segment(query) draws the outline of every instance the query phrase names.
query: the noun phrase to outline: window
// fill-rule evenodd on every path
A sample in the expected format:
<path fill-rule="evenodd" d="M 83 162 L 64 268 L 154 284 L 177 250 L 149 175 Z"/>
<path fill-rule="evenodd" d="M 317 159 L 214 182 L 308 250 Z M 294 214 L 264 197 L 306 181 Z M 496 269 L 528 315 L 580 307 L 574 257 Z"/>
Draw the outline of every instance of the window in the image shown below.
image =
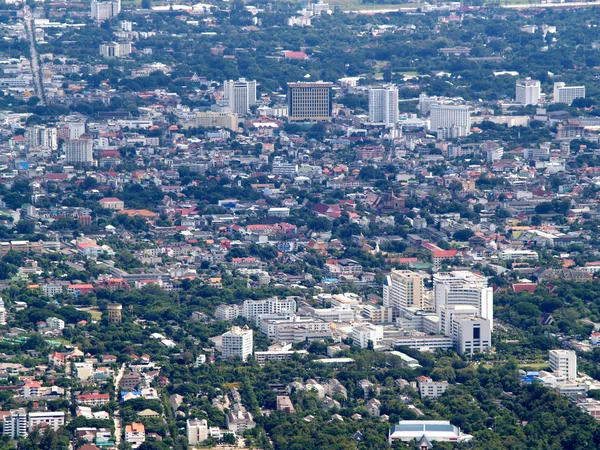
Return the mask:
<path fill-rule="evenodd" d="M 480 339 L 480 328 L 478 327 L 474 327 L 473 330 L 473 339 L 476 340 Z"/>

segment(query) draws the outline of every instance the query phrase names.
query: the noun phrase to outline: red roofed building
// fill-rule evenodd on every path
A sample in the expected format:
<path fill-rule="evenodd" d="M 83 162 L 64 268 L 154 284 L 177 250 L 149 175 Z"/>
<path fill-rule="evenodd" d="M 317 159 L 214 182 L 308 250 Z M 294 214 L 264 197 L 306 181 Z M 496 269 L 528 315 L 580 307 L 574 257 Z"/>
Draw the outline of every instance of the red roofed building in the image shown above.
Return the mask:
<path fill-rule="evenodd" d="M 308 55 L 304 52 L 289 51 L 285 51 L 283 56 L 287 59 L 290 59 L 305 60 L 309 59 Z"/>
<path fill-rule="evenodd" d="M 512 288 L 514 293 L 527 292 L 534 293 L 536 288 L 537 288 L 537 284 L 533 283 L 519 283 L 515 284 L 512 284 Z"/>
<path fill-rule="evenodd" d="M 77 401 L 79 404 L 92 406 L 103 405 L 110 403 L 110 394 L 90 393 L 92 394 L 81 394 L 77 397 Z"/>

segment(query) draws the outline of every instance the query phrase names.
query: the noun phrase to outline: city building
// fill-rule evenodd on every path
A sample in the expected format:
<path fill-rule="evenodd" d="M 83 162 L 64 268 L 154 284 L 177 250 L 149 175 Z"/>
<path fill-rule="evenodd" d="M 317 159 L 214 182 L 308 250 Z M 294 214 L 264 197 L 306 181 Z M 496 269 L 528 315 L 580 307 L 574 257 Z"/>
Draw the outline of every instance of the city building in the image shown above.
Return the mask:
<path fill-rule="evenodd" d="M 454 305 L 470 305 L 476 308 L 478 316 L 489 320 L 491 329 L 493 330 L 493 290 L 487 286 L 487 278 L 483 276 L 467 271 L 455 271 L 446 273 L 442 272 L 434 274 L 433 278 L 434 288 L 434 308 L 439 317 L 443 308 Z"/>
<path fill-rule="evenodd" d="M 472 436 L 461 432 L 460 428 L 453 425 L 448 421 L 442 420 L 401 420 L 398 425 L 393 426 L 390 430 L 388 437 L 390 445 L 395 441 L 409 442 L 416 441 L 419 449 L 427 449 L 431 448 L 432 442 L 454 442 L 458 443 L 472 440 Z"/>
<path fill-rule="evenodd" d="M 121 11 L 121 0 L 117 0 L 111 1 L 101 2 L 94 0 L 92 0 L 91 5 L 91 16 L 92 20 L 101 21 L 107 20 L 112 18 L 118 15 Z"/>
<path fill-rule="evenodd" d="M 232 130 L 234 131 L 238 129 L 238 118 L 237 114 L 233 113 L 215 112 L 207 111 L 205 112 L 197 112 L 195 118 L 195 126 L 198 128 L 220 128 Z"/>
<path fill-rule="evenodd" d="M 117 303 L 109 303 L 107 307 L 108 315 L 108 320 L 110 324 L 118 324 L 122 322 L 122 305 Z"/>
<path fill-rule="evenodd" d="M 468 106 L 464 105 L 434 104 L 429 105 L 430 115 L 430 130 L 438 134 L 438 138 L 450 138 L 466 136 L 470 134 L 471 124 L 470 110 Z"/>
<path fill-rule="evenodd" d="M 93 158 L 93 141 L 90 135 L 84 134 L 78 139 L 66 141 L 64 145 L 66 158 L 65 161 L 70 164 L 81 165 L 92 165 L 94 161 Z"/>
<path fill-rule="evenodd" d="M 370 342 L 373 349 L 382 343 L 384 335 L 383 330 L 384 330 L 383 326 L 368 323 L 353 327 L 352 334 L 353 345 L 363 349 L 368 348 Z"/>
<path fill-rule="evenodd" d="M 276 399 L 276 410 L 278 411 L 282 411 L 288 414 L 292 414 L 296 411 L 291 400 L 289 396 L 277 396 Z"/>
<path fill-rule="evenodd" d="M 482 353 L 490 350 L 491 344 L 491 325 L 490 320 L 478 317 L 461 317 L 454 319 L 452 335 L 455 343 L 455 349 L 459 354 L 472 356 L 475 353 Z"/>
<path fill-rule="evenodd" d="M 208 428 L 208 424 L 206 419 L 191 418 L 186 420 L 186 429 L 189 446 L 195 446 L 207 440 L 209 435 Z"/>
<path fill-rule="evenodd" d="M 64 411 L 44 411 L 40 412 L 29 412 L 29 431 L 42 428 L 49 428 L 56 431 L 65 424 L 65 415 Z"/>
<path fill-rule="evenodd" d="M 132 424 L 126 425 L 125 430 L 125 442 L 130 444 L 133 449 L 135 449 L 142 445 L 145 441 L 146 436 L 145 433 L 145 428 L 143 423 L 133 422 Z"/>
<path fill-rule="evenodd" d="M 555 82 L 553 89 L 554 93 L 553 102 L 556 103 L 564 103 L 570 106 L 575 99 L 580 98 L 585 98 L 586 94 L 585 86 L 568 86 L 563 82 Z"/>
<path fill-rule="evenodd" d="M 260 322 L 262 316 L 276 314 L 291 314 L 295 313 L 297 305 L 295 300 L 291 298 L 280 299 L 275 297 L 263 300 L 245 300 L 243 304 L 241 315 L 247 320 L 256 324 Z"/>
<path fill-rule="evenodd" d="M 274 175 L 289 176 L 295 176 L 298 171 L 298 165 L 293 163 L 286 162 L 283 158 L 278 156 L 273 158 L 272 172 Z"/>
<path fill-rule="evenodd" d="M 398 116 L 399 112 L 398 107 L 398 90 L 397 86 L 389 84 L 391 85 L 377 86 L 369 87 L 369 123 L 372 125 L 382 125 L 387 128 L 391 128 L 395 127 L 398 120 Z"/>
<path fill-rule="evenodd" d="M 319 81 L 317 82 L 304 82 L 288 83 L 288 91 L 287 95 L 288 107 L 288 120 L 292 122 L 295 121 L 330 121 L 332 118 L 332 89 L 333 83 Z"/>
<path fill-rule="evenodd" d="M 541 96 L 541 85 L 539 80 L 533 80 L 530 78 L 526 78 L 517 80 L 516 85 L 516 92 L 515 99 L 516 103 L 526 106 L 529 105 L 536 105 L 539 103 Z"/>
<path fill-rule="evenodd" d="M 576 379 L 578 375 L 577 370 L 577 357 L 575 351 L 571 350 L 549 350 L 549 364 L 552 371 L 557 377 L 562 377 L 568 380 L 572 380 Z"/>
<path fill-rule="evenodd" d="M 222 357 L 225 359 L 239 358 L 245 362 L 249 356 L 252 356 L 253 350 L 253 331 L 246 326 L 245 328 L 236 327 L 232 327 L 231 330 L 222 335 Z"/>
<path fill-rule="evenodd" d="M 21 409 L 11 410 L 10 413 L 3 418 L 3 435 L 8 436 L 14 439 L 17 439 L 22 437 L 26 437 L 28 433 L 27 410 L 23 408 L 19 408 Z"/>
<path fill-rule="evenodd" d="M 256 104 L 256 81 L 252 81 L 242 78 L 237 81 L 224 81 L 224 99 L 227 103 L 230 112 L 240 115 L 244 115 L 250 113 L 250 107 Z"/>
<path fill-rule="evenodd" d="M 231 305 L 222 304 L 217 307 L 215 311 L 215 317 L 219 320 L 232 321 L 239 317 L 241 310 L 240 306 L 235 304 Z"/>
<path fill-rule="evenodd" d="M 2 298 L 0 296 L 0 326 L 2 325 L 6 325 L 7 321 L 6 320 L 6 309 Z"/>
<path fill-rule="evenodd" d="M 37 126 L 32 127 L 28 127 L 26 131 L 26 138 L 28 139 L 31 149 L 36 149 L 45 148 L 54 151 L 58 150 L 58 136 L 56 127 Z"/>
<path fill-rule="evenodd" d="M 383 302 L 384 306 L 393 308 L 399 312 L 408 308 L 415 308 L 422 309 L 425 307 L 424 302 L 424 281 L 425 277 L 421 274 L 406 270 L 392 270 L 390 274 L 385 279 L 383 293 Z"/>
<path fill-rule="evenodd" d="M 331 332 L 330 323 L 317 318 L 296 316 L 292 314 L 285 317 L 271 318 L 265 317 L 260 322 L 260 331 L 271 339 L 278 342 L 296 343 L 298 342 L 331 338 Z"/>
<path fill-rule="evenodd" d="M 254 357 L 258 363 L 262 365 L 268 361 L 279 361 L 291 359 L 295 355 L 302 357 L 307 355 L 309 353 L 305 350 L 296 350 L 292 348 L 292 344 L 283 342 L 278 342 L 269 346 L 268 351 L 258 351 L 254 353 Z"/>
<path fill-rule="evenodd" d="M 106 44 L 101 44 L 99 48 L 100 56 L 107 58 L 118 58 L 125 57 L 130 55 L 132 51 L 132 47 L 131 42 L 111 42 Z"/>
<path fill-rule="evenodd" d="M 116 210 L 118 211 L 124 209 L 124 201 L 119 199 L 115 197 L 110 197 L 108 198 L 104 198 L 98 201 L 101 206 L 106 209 Z"/>
<path fill-rule="evenodd" d="M 46 323 L 49 329 L 54 330 L 63 330 L 65 327 L 65 322 L 61 319 L 54 317 L 50 317 L 46 319 Z"/>
<path fill-rule="evenodd" d="M 430 377 L 422 376 L 417 379 L 419 393 L 421 398 L 436 398 L 440 396 L 448 389 L 449 385 L 448 381 L 433 381 Z"/>

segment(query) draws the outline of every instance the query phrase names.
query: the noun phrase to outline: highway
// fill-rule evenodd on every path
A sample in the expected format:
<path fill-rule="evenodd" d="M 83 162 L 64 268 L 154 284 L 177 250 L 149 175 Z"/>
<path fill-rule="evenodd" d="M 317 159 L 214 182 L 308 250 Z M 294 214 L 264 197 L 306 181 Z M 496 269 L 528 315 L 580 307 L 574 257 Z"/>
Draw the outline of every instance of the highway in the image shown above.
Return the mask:
<path fill-rule="evenodd" d="M 45 94 L 43 88 L 41 66 L 39 56 L 35 44 L 35 33 L 33 16 L 31 10 L 28 5 L 25 5 L 23 9 L 23 13 L 26 32 L 30 47 L 31 58 L 30 59 L 33 77 L 35 93 L 40 100 L 39 104 L 45 104 Z"/>

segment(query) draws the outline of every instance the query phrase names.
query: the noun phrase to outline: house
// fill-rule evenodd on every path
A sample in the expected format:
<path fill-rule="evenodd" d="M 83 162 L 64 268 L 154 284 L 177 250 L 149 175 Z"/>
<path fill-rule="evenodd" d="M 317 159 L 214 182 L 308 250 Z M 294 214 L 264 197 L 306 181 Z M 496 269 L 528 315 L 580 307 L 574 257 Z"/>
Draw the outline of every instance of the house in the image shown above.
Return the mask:
<path fill-rule="evenodd" d="M 133 449 L 135 449 L 142 445 L 145 441 L 145 428 L 143 423 L 133 422 L 133 423 L 125 427 L 125 442 L 129 443 Z"/>
<path fill-rule="evenodd" d="M 106 209 L 116 210 L 119 211 L 124 209 L 124 201 L 119 199 L 115 197 L 111 197 L 107 198 L 104 198 L 100 200 L 99 201 L 100 206 Z"/>
<path fill-rule="evenodd" d="M 367 409 L 370 416 L 375 417 L 380 417 L 381 402 L 375 398 L 370 400 L 365 404 L 365 405 Z"/>

